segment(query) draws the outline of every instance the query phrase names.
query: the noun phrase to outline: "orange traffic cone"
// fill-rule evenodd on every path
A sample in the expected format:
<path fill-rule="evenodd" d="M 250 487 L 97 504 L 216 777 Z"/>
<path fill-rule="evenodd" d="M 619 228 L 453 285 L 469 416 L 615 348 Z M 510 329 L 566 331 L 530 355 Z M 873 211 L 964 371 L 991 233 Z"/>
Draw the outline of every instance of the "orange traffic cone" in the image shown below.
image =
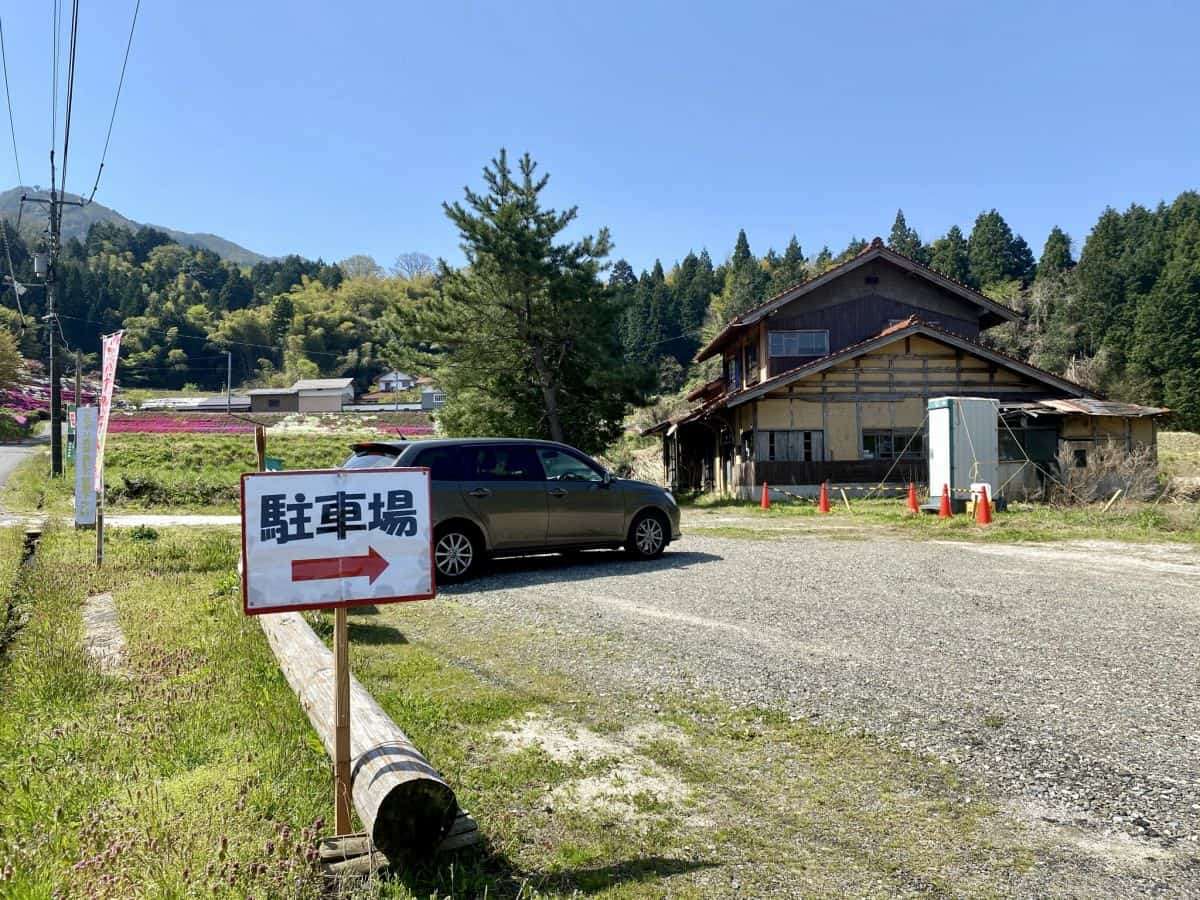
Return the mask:
<path fill-rule="evenodd" d="M 952 517 L 952 510 L 949 492 L 948 485 L 944 484 L 938 514 L 939 518 L 948 518 Z"/>
<path fill-rule="evenodd" d="M 770 508 L 770 498 L 768 484 L 763 482 L 760 503 L 760 508 L 766 510 Z"/>
<path fill-rule="evenodd" d="M 822 514 L 828 514 L 830 511 L 830 507 L 827 482 L 821 482 L 818 501 L 818 511 Z"/>
<path fill-rule="evenodd" d="M 914 514 L 919 514 L 919 508 L 916 490 L 915 483 L 911 482 L 909 484 L 907 498 L 907 512 Z"/>
<path fill-rule="evenodd" d="M 981 489 L 980 497 L 975 506 L 975 520 L 977 525 L 982 526 L 989 526 L 992 522 L 991 506 L 990 504 L 986 484 Z"/>

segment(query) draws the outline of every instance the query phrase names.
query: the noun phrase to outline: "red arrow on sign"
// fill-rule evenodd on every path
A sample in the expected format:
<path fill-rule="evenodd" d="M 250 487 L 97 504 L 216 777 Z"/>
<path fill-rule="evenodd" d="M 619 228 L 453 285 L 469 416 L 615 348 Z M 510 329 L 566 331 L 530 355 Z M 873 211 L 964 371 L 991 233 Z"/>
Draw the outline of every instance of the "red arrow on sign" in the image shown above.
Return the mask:
<path fill-rule="evenodd" d="M 371 584 L 390 566 L 386 559 L 371 547 L 366 555 L 297 560 L 292 561 L 292 581 L 323 580 L 367 576 Z"/>

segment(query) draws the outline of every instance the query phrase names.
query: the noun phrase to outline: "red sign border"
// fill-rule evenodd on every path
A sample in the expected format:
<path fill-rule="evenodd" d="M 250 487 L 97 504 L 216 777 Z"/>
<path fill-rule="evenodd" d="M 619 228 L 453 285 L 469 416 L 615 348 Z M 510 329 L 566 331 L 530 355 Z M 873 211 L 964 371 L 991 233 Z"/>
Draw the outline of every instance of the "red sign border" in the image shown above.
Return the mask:
<path fill-rule="evenodd" d="M 327 610 L 433 599 L 437 593 L 433 530 L 432 479 L 427 476 L 428 507 L 431 519 L 429 533 L 430 552 L 429 559 L 431 592 L 423 594 L 344 601 L 329 603 L 305 603 L 251 610 L 248 605 L 248 560 L 246 534 L 246 482 L 249 478 L 339 474 L 343 475 L 355 472 L 376 474 L 424 472 L 428 476 L 431 470 L 427 467 L 387 467 L 389 468 L 348 470 L 337 468 L 296 470 L 273 472 L 250 472 L 242 473 L 239 486 L 240 494 L 241 541 L 242 559 L 241 586 L 243 613 L 247 616 L 310 610 Z"/>

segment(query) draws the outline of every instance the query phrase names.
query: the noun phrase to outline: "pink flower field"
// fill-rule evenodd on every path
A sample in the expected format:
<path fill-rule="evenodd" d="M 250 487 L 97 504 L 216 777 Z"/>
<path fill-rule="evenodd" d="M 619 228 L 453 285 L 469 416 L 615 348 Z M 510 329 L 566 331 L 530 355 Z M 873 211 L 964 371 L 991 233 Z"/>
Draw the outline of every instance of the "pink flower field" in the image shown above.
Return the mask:
<path fill-rule="evenodd" d="M 187 416 L 128 416 L 114 415 L 110 420 L 109 433 L 193 433 L 230 434 L 254 432 L 254 425 L 248 422 L 225 417 Z"/>
<path fill-rule="evenodd" d="M 110 420 L 109 433 L 136 433 L 159 434 L 179 433 L 200 434 L 241 434 L 254 432 L 254 425 L 248 421 L 222 416 L 207 416 L 191 414 L 181 415 L 149 415 L 143 414 L 123 415 L 116 412 Z M 403 437 L 420 437 L 432 434 L 433 428 L 427 425 L 406 425 L 384 424 L 373 427 L 378 433 Z"/>

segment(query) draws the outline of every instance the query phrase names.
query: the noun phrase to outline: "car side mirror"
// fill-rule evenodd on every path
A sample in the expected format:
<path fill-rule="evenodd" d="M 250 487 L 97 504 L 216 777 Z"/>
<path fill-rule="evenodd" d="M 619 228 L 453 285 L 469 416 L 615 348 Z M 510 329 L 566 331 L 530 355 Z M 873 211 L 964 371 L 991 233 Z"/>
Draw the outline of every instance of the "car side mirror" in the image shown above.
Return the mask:
<path fill-rule="evenodd" d="M 611 485 L 613 481 L 613 476 L 611 472 L 607 470 L 604 470 L 602 478 L 601 484 L 606 487 Z"/>

